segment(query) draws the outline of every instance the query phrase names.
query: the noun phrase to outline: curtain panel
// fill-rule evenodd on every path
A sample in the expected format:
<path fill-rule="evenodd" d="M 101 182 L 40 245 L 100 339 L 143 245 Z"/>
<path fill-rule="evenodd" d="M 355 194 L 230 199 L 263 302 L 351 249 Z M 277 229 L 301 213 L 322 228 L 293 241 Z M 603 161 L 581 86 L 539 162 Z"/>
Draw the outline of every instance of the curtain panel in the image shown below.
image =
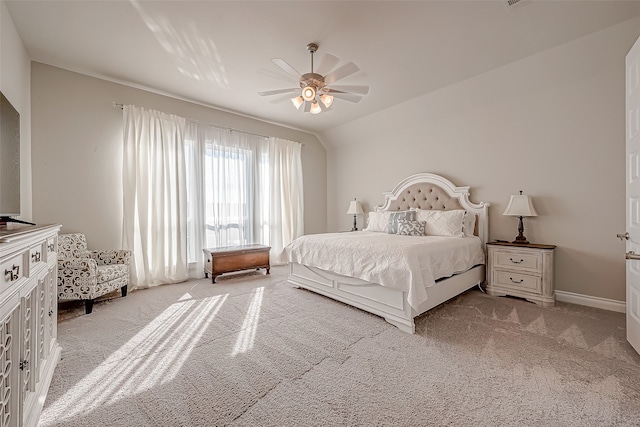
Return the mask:
<path fill-rule="evenodd" d="M 175 116 L 132 106 L 123 106 L 124 121 L 123 206 L 123 241 L 126 249 L 132 250 L 131 273 L 131 283 L 135 288 L 183 281 L 188 278 L 187 243 L 187 189 L 184 139 L 185 119 Z"/>
<path fill-rule="evenodd" d="M 269 138 L 191 121 L 181 117 L 124 105 L 124 218 L 123 239 L 126 248 L 133 250 L 132 285 L 139 287 L 183 281 L 190 277 L 202 277 L 204 265 L 202 249 L 254 243 L 270 245 L 272 258 L 294 239 L 303 234 L 303 188 L 301 158 L 301 144 L 273 137 Z"/>

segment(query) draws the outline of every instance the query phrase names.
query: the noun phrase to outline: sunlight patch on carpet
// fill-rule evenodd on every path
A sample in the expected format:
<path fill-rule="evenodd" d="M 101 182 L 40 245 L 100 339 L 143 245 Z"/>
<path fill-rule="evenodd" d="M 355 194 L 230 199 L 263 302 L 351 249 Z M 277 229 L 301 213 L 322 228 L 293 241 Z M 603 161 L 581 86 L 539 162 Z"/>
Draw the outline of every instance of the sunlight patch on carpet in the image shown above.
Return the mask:
<path fill-rule="evenodd" d="M 245 353 L 253 348 L 260 312 L 264 291 L 264 287 L 259 287 L 254 290 L 254 295 L 251 302 L 243 323 L 241 331 L 240 331 L 234 348 L 231 354 L 231 357 L 241 353 Z"/>
<path fill-rule="evenodd" d="M 122 346 L 50 406 L 45 410 L 65 415 L 62 419 L 58 418 L 57 423 L 123 399 L 127 399 L 151 389 L 159 384 L 167 383 L 173 380 L 224 303 L 229 294 L 225 294 L 197 300 L 181 298 L 165 310 Z"/>

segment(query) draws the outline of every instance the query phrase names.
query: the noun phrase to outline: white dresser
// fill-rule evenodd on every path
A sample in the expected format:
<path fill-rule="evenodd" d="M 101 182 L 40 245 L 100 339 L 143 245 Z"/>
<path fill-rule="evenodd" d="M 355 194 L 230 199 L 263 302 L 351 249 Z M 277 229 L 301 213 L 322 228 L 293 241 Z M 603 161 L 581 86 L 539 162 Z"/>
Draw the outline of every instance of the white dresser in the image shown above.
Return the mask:
<path fill-rule="evenodd" d="M 55 368 L 60 358 L 61 348 L 57 341 L 57 236 L 61 225 L 27 226 L 10 225 L 0 228 L 0 336 L 0 426 L 37 426 L 38 421 Z"/>
<path fill-rule="evenodd" d="M 555 302 L 554 269 L 554 245 L 530 244 L 519 244 L 504 242 L 492 242 L 487 244 L 488 257 L 487 294 L 494 296 L 503 296 L 507 295 L 519 297 L 535 303 L 544 307 L 554 306 Z"/>

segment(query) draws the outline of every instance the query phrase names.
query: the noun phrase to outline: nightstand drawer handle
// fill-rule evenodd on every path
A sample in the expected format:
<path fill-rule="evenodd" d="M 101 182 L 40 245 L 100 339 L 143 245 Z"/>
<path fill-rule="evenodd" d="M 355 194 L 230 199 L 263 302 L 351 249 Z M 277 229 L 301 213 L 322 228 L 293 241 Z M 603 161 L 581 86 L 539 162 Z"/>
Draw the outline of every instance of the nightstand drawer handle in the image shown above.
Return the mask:
<path fill-rule="evenodd" d="M 512 258 L 510 258 L 510 260 L 512 263 L 519 264 L 523 262 L 525 261 L 522 259 L 521 259 L 518 261 L 516 261 Z"/>
<path fill-rule="evenodd" d="M 523 279 L 518 280 L 520 281 L 515 281 L 514 279 L 510 277 L 510 281 L 511 279 L 512 283 L 517 284 L 521 284 L 523 281 Z"/>

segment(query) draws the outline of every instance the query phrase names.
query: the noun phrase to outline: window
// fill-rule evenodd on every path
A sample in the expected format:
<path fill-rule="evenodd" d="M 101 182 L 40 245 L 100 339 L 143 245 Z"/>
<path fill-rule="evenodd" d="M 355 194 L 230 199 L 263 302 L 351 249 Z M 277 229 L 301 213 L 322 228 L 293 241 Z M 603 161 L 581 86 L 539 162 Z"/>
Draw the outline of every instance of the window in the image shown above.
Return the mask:
<path fill-rule="evenodd" d="M 208 247 L 243 245 L 254 242 L 254 206 L 255 156 L 251 151 L 243 149 L 233 149 L 208 143 L 205 152 L 205 166 L 206 234 L 206 243 Z"/>

